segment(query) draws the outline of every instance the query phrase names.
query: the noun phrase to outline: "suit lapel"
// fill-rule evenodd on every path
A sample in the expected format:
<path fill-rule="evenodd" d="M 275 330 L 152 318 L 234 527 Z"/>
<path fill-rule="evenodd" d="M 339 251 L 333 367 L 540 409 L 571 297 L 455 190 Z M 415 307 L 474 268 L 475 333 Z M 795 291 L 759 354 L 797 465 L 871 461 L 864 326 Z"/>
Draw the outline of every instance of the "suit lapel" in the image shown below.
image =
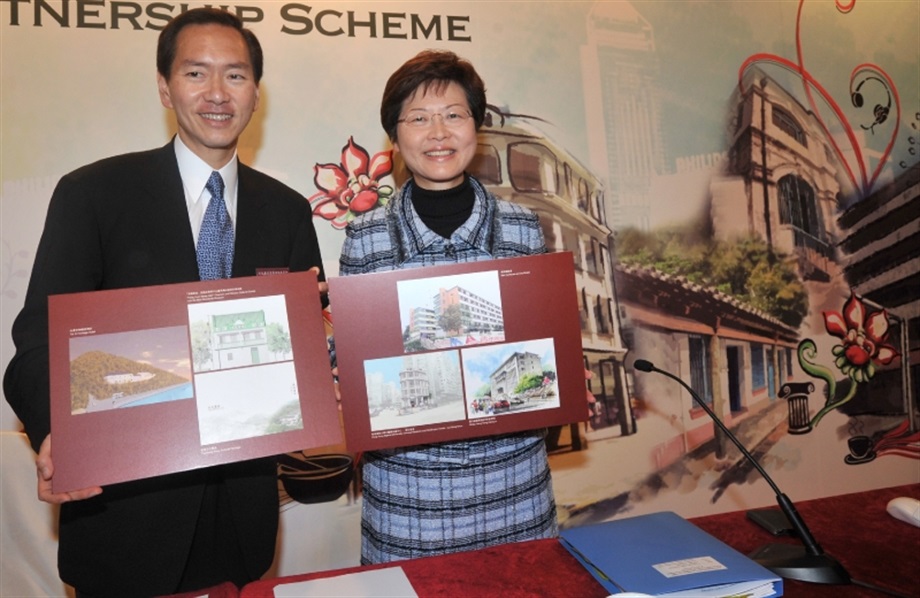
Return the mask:
<path fill-rule="evenodd" d="M 161 265 L 164 282 L 194 281 L 199 278 L 194 242 L 190 226 L 184 191 L 172 141 L 162 148 L 153 152 L 153 158 L 150 162 L 150 167 L 142 176 L 143 187 L 149 195 L 147 219 L 149 226 L 144 233 L 151 236 L 150 243 L 155 248 L 155 255 L 161 257 L 156 261 Z"/>
<path fill-rule="evenodd" d="M 267 234 L 263 210 L 266 200 L 255 183 L 252 170 L 240 162 L 238 171 L 237 217 L 233 272 L 233 276 L 248 276 L 255 275 L 256 268 L 267 266 L 263 259 L 263 255 L 267 242 Z"/>

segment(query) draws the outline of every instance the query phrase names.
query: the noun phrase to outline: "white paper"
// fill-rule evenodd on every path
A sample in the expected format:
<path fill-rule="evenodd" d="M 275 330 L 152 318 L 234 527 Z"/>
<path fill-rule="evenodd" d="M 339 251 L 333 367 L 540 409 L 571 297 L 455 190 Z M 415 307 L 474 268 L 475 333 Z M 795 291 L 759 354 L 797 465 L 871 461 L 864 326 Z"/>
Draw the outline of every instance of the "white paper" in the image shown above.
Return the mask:
<path fill-rule="evenodd" d="M 418 596 L 401 567 L 390 567 L 382 569 L 360 572 L 333 577 L 279 585 L 274 588 L 274 597 L 279 598 L 330 598 L 334 597 L 365 598 L 414 598 Z"/>
<path fill-rule="evenodd" d="M 720 570 L 725 570 L 728 568 L 711 556 L 704 556 L 656 564 L 652 567 L 666 577 L 670 578 L 699 573 Z"/>
<path fill-rule="evenodd" d="M 772 582 L 754 581 L 711 586 L 669 593 L 660 594 L 669 598 L 762 598 L 775 595 L 774 585 Z"/>

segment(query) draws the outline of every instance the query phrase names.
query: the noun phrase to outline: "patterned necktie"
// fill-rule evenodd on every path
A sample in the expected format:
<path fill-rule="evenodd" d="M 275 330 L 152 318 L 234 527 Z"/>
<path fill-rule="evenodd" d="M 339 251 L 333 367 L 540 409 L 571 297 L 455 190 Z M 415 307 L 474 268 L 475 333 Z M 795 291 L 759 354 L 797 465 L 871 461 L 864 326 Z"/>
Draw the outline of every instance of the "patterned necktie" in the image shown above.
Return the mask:
<path fill-rule="evenodd" d="M 226 207 L 224 196 L 224 183 L 219 173 L 214 170 L 205 186 L 210 193 L 211 197 L 202 221 L 197 248 L 197 258 L 201 280 L 210 280 L 230 277 L 232 268 L 234 245 L 233 225 Z"/>

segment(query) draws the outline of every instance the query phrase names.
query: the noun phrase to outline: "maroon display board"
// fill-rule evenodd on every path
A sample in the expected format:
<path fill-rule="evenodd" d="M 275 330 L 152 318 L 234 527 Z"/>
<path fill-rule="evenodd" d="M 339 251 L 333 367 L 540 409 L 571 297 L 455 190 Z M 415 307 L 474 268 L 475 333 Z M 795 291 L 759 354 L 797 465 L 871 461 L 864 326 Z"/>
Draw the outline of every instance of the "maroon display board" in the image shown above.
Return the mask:
<path fill-rule="evenodd" d="M 114 483 L 338 443 L 341 435 L 316 274 L 303 272 L 51 296 L 49 300 L 51 419 L 55 470 L 54 493 Z"/>
<path fill-rule="evenodd" d="M 351 451 L 398 447 L 499 434 L 582 421 L 587 413 L 580 325 L 572 254 L 567 252 L 517 258 L 409 269 L 330 279 L 329 283 L 346 440 Z"/>

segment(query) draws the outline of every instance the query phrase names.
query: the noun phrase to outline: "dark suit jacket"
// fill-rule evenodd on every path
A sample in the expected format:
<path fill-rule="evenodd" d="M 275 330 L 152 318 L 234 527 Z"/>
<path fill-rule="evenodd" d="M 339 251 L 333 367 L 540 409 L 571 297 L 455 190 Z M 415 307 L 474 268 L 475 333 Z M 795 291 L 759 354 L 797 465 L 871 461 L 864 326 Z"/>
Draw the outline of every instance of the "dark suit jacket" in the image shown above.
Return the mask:
<path fill-rule="evenodd" d="M 195 248 L 173 143 L 159 149 L 113 157 L 79 169 L 63 177 L 54 191 L 22 311 L 14 322 L 12 333 L 17 350 L 4 376 L 4 395 L 22 422 L 36 452 L 49 430 L 49 393 L 47 297 L 52 294 L 186 282 L 199 280 Z M 172 593 L 179 582 L 192 539 L 208 469 L 109 486 L 98 498 L 62 505 L 58 564 L 62 579 L 85 593 L 132 595 Z M 240 163 L 233 276 L 252 276 L 258 268 L 287 268 L 294 272 L 322 265 L 310 207 L 302 195 L 271 178 Z M 256 579 L 272 564 L 278 520 L 278 495 L 274 460 L 264 459 L 223 466 L 221 471 L 249 577 Z"/>

